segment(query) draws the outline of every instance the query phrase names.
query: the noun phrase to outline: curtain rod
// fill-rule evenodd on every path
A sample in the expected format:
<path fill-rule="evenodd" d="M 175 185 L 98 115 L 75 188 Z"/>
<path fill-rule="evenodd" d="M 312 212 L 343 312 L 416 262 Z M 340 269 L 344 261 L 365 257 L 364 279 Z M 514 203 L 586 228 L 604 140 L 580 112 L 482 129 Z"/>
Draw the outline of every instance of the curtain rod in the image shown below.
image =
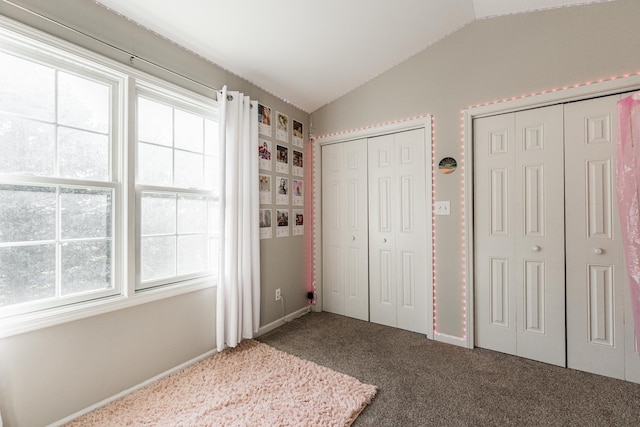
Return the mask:
<path fill-rule="evenodd" d="M 132 65 L 134 59 L 144 62 L 161 70 L 169 73 L 213 91 L 220 92 L 220 89 L 212 87 L 163 66 L 147 59 L 141 57 L 120 47 L 114 45 L 77 29 L 69 26 L 54 19 L 15 3 L 9 0 L 1 0 L 5 3 L 7 3 L 19 9 L 59 26 L 65 29 L 93 40 L 118 51 L 125 54 L 129 55 L 129 61 Z"/>

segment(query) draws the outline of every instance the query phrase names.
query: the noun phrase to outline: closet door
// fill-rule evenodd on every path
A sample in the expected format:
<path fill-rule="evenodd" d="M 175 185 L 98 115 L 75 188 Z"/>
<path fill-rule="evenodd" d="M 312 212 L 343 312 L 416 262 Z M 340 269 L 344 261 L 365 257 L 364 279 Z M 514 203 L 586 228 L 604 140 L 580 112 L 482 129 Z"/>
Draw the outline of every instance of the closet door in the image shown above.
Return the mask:
<path fill-rule="evenodd" d="M 568 367 L 617 378 L 625 379 L 624 297 L 627 285 L 615 190 L 615 148 L 617 124 L 617 113 L 616 104 L 620 97 L 618 95 L 567 104 L 565 108 L 566 131 L 566 201 L 568 208 L 566 225 L 567 245 L 567 339 Z"/>
<path fill-rule="evenodd" d="M 561 105 L 557 105 L 516 113 L 516 167 L 515 222 L 518 232 L 516 242 L 516 275 L 518 279 L 516 291 L 518 303 L 517 310 L 517 352 L 519 356 L 561 366 L 566 366 L 565 306 L 565 293 L 564 188 L 563 109 Z"/>
<path fill-rule="evenodd" d="M 322 204 L 323 290 L 323 310 L 363 320 L 369 320 L 368 233 L 367 193 L 367 143 L 366 139 L 322 146 Z"/>
<path fill-rule="evenodd" d="M 425 165 L 426 159 L 425 134 L 424 128 L 368 139 L 369 175 L 369 242 L 370 276 L 370 311 L 371 321 L 420 333 L 427 333 L 427 301 L 429 253 L 429 243 L 425 238 L 429 221 L 427 210 Z"/>
<path fill-rule="evenodd" d="M 474 142 L 475 174 L 474 178 L 475 284 L 476 346 L 515 355 L 517 351 L 516 342 L 516 327 L 517 301 L 515 289 L 517 281 L 516 272 L 516 239 L 515 214 L 515 114 L 506 114 L 474 120 Z"/>
<path fill-rule="evenodd" d="M 562 366 L 565 366 L 564 255 L 563 128 L 561 105 L 474 120 L 475 187 L 474 191 L 476 298 L 476 345 L 482 347 Z"/>

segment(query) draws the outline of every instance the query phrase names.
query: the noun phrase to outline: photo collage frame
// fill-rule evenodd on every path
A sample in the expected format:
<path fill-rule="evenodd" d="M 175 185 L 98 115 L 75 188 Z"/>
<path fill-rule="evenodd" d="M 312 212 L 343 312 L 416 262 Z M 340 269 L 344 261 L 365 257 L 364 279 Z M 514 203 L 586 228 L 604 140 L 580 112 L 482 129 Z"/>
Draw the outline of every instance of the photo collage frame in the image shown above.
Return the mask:
<path fill-rule="evenodd" d="M 292 120 L 282 112 L 275 111 L 269 106 L 259 103 L 258 108 L 259 136 L 258 151 L 260 172 L 259 177 L 259 184 L 260 216 L 259 223 L 261 239 L 269 239 L 274 237 L 274 228 L 276 238 L 282 238 L 292 236 L 299 236 L 304 234 L 304 169 L 305 165 L 304 140 L 304 124 L 296 120 Z"/>

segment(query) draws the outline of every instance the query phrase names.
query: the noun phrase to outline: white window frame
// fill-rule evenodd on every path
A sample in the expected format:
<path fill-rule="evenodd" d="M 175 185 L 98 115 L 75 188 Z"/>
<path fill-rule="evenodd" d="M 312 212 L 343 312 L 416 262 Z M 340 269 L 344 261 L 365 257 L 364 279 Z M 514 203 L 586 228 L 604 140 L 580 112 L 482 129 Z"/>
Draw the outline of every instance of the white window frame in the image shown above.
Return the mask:
<path fill-rule="evenodd" d="M 218 121 L 217 103 L 213 103 L 210 99 L 196 95 L 176 86 L 170 86 L 165 83 L 161 86 L 152 82 L 147 79 L 136 82 L 136 102 L 139 96 L 155 102 L 161 102 L 173 108 L 194 113 L 211 120 Z M 141 280 L 141 232 L 136 232 L 136 292 L 141 292 L 163 286 L 204 280 L 217 285 L 218 276 L 212 271 L 207 271 L 196 273 L 179 275 L 143 282 Z M 216 202 L 220 201 L 219 194 L 214 190 L 197 189 L 139 184 L 136 181 L 135 188 L 136 206 L 141 207 L 141 201 L 142 193 L 162 193 L 180 196 L 184 195 L 203 196 L 210 197 Z M 141 208 L 136 208 L 136 230 L 141 230 Z M 137 151 L 138 141 L 137 135 L 133 142 Z M 209 251 L 209 236 L 207 236 L 207 256 Z M 174 153 L 177 148 L 173 147 Z"/>
<path fill-rule="evenodd" d="M 185 100 L 200 103 L 217 112 L 219 107 L 216 101 L 217 91 L 202 89 L 203 94 L 197 94 L 180 86 L 147 74 L 88 50 L 7 18 L 0 16 L 0 49 L 15 54 L 19 54 L 30 60 L 41 60 L 47 65 L 107 82 L 111 85 L 111 123 L 110 182 L 76 180 L 63 178 L 27 176 L 0 175 L 0 180 L 3 184 L 58 185 L 65 187 L 96 188 L 107 188 L 113 190 L 112 243 L 112 282 L 115 289 L 85 301 L 81 296 L 68 299 L 64 304 L 44 304 L 18 308 L 11 306 L 0 309 L 0 338 L 6 337 L 114 311 L 198 290 L 215 287 L 216 283 L 211 277 L 197 277 L 159 287 L 136 291 L 136 267 L 138 254 L 136 237 L 138 233 L 135 181 L 135 150 L 136 144 L 135 121 L 136 88 L 152 88 L 157 91 L 178 94 Z M 168 80 L 179 80 L 171 72 L 165 72 Z"/>

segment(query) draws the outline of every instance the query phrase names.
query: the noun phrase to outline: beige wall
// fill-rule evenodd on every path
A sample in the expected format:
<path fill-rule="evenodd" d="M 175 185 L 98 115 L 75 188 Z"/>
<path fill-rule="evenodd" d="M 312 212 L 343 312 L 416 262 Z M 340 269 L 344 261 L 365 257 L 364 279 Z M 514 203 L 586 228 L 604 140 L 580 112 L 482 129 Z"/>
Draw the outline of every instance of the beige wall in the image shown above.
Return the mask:
<path fill-rule="evenodd" d="M 0 406 L 5 426 L 41 426 L 58 420 L 207 352 L 215 347 L 215 289 L 209 289 L 142 305 L 7 338 L 0 340 Z"/>
<path fill-rule="evenodd" d="M 616 75 L 640 72 L 640 1 L 618 0 L 614 2 L 482 20 L 465 27 L 430 48 L 312 114 L 312 133 L 320 135 L 425 113 L 433 114 L 435 124 L 435 157 L 461 157 L 460 112 L 466 106 Z M 41 425 L 61 418 L 214 348 L 215 290 L 209 289 L 0 340 L 0 406 L 6 426 Z M 309 129 L 308 115 L 243 80 L 151 34 L 87 0 L 15 0 L 29 8 L 215 88 L 226 84 L 301 122 Z M 462 260 L 460 248 L 461 198 L 461 174 L 436 175 L 436 200 L 451 200 L 452 216 L 437 217 L 438 331 L 455 336 L 462 336 Z M 283 308 L 273 300 L 274 288 L 281 287 L 290 313 L 305 306 L 303 237 L 262 240 L 262 326 L 281 318 Z M 0 2 L 0 13 L 26 23 L 125 63 L 130 57 L 94 41 Z M 200 88 L 140 63 L 142 69 L 200 92 Z"/>
<path fill-rule="evenodd" d="M 462 155 L 461 130 L 461 110 L 478 104 L 552 89 L 640 71 L 640 2 L 636 0 L 618 0 L 614 2 L 493 18 L 474 22 L 392 69 L 328 105 L 312 113 L 312 133 L 318 136 L 426 113 L 433 115 L 435 130 L 434 144 L 436 164 L 441 158 L 452 156 L 460 161 Z M 456 337 L 463 337 L 463 279 L 464 263 L 461 250 L 463 211 L 461 194 L 462 174 L 458 171 L 449 175 L 435 174 L 435 200 L 450 200 L 452 215 L 436 217 L 436 253 L 437 331 Z"/>
<path fill-rule="evenodd" d="M 215 348 L 215 289 L 207 289 L 0 340 L 0 408 L 5 426 L 39 426 L 56 421 Z M 15 0 L 16 3 L 91 36 L 82 35 L 0 1 L 0 14 L 32 26 L 126 64 L 130 56 L 91 38 L 104 41 L 213 88 L 220 88 L 226 84 L 230 90 L 238 90 L 303 124 L 309 130 L 309 115 L 259 88 L 227 72 L 148 32 L 88 0 Z M 286 313 L 290 314 L 307 306 L 304 269 L 304 236 L 261 240 L 261 325 L 265 326 L 283 317 L 282 305 L 274 300 L 274 288 L 281 288 L 286 304 Z M 139 61 L 134 61 L 134 67 L 201 93 L 211 93 L 199 85 Z"/>

